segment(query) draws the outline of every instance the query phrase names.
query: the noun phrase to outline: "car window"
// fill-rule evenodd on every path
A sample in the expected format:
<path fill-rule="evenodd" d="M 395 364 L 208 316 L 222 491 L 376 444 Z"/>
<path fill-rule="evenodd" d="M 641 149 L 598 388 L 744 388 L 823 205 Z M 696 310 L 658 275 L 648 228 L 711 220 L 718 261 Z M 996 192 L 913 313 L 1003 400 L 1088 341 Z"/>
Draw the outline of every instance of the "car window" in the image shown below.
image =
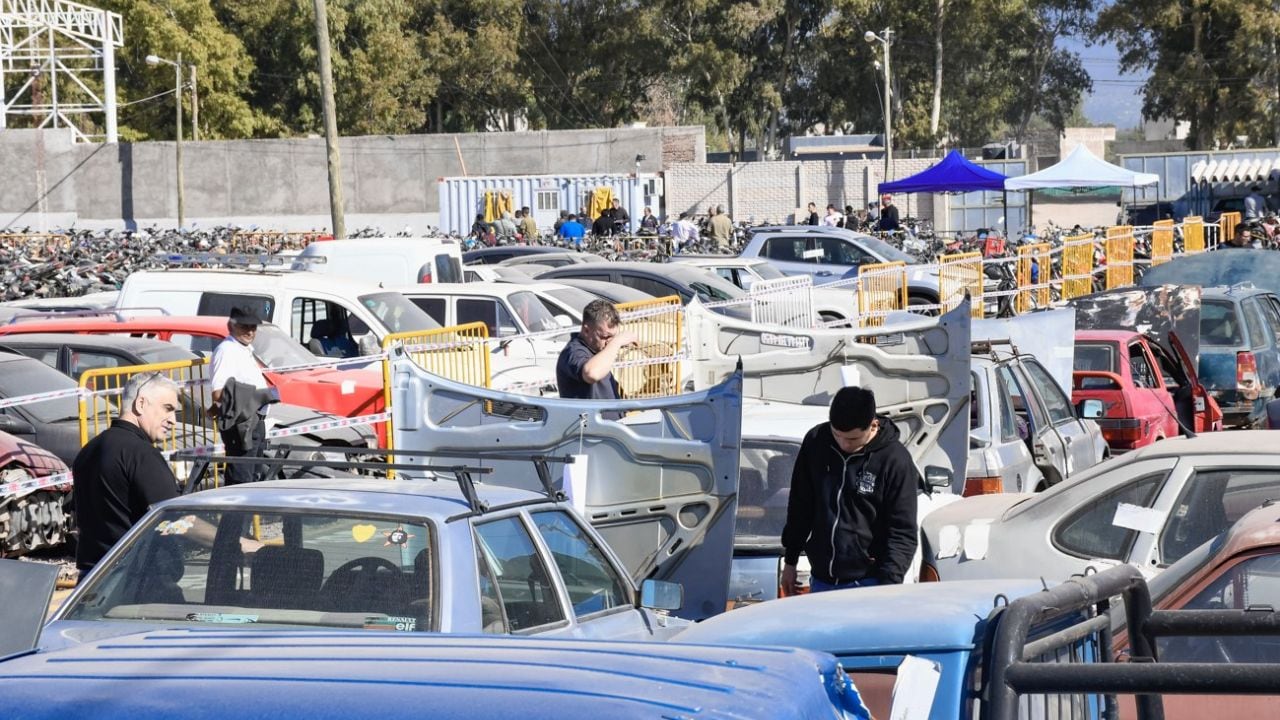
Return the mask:
<path fill-rule="evenodd" d="M 648 277 L 628 274 L 620 274 L 619 283 L 656 297 L 664 297 L 674 295 L 687 296 L 688 292 L 681 293 L 675 286 Z"/>
<path fill-rule="evenodd" d="M 8 344 L 11 349 L 36 360 L 54 369 L 58 369 L 58 357 L 60 353 L 60 348 L 56 347 L 46 347 L 18 346 L 10 340 Z M 0 341 L 0 345 L 6 344 Z"/>
<path fill-rule="evenodd" d="M 1073 370 L 1084 371 L 1092 371 L 1117 372 L 1116 357 L 1117 346 L 1113 343 L 1099 342 L 1082 342 L 1076 344 L 1073 365 Z"/>
<path fill-rule="evenodd" d="M 799 447 L 795 442 L 768 441 L 744 439 L 742 443 L 739 477 L 739 493 L 736 520 L 735 544 L 778 547 L 785 520 L 792 472 Z"/>
<path fill-rule="evenodd" d="M 559 571 L 575 615 L 579 618 L 615 608 L 631 606 L 631 598 L 627 585 L 592 538 L 566 512 L 557 510 L 534 513 L 531 516 Z"/>
<path fill-rule="evenodd" d="M 1104 495 L 1094 499 L 1073 513 L 1060 524 L 1054 535 L 1055 543 L 1066 552 L 1080 557 L 1121 560 L 1126 557 L 1137 535 L 1136 531 L 1114 524 L 1117 509 L 1121 503 L 1149 508 L 1168 472 L 1160 472 L 1131 481 Z"/>
<path fill-rule="evenodd" d="M 1264 316 L 1271 329 L 1272 335 L 1277 338 L 1280 338 L 1280 300 L 1274 296 L 1268 295 L 1259 300 L 1262 306 Z"/>
<path fill-rule="evenodd" d="M 410 298 L 411 302 L 421 309 L 435 321 L 442 326 L 447 323 L 446 302 L 446 298 L 414 296 Z"/>
<path fill-rule="evenodd" d="M 147 620 L 192 625 L 261 624 L 409 631 L 433 630 L 434 550 L 429 526 L 345 513 L 224 511 L 196 511 L 172 507 L 151 516 L 136 539 L 96 574 L 91 586 L 68 611 L 69 620 Z"/>
<path fill-rule="evenodd" d="M 770 263 L 757 261 L 751 263 L 747 272 L 751 272 L 765 280 L 773 280 L 783 278 L 787 276 Z"/>
<path fill-rule="evenodd" d="M 1051 424 L 1055 425 L 1063 422 L 1073 420 L 1075 416 L 1069 400 L 1062 390 L 1039 362 L 1032 360 L 1025 360 L 1022 364 L 1027 376 L 1033 384 L 1043 402 Z"/>
<path fill-rule="evenodd" d="M 807 238 L 801 237 L 773 237 L 766 240 L 762 253 L 766 257 L 773 260 L 789 262 L 811 262 L 811 260 L 805 260 L 804 255 L 807 244 Z"/>
<path fill-rule="evenodd" d="M 1182 386 L 1185 380 L 1185 375 L 1180 365 L 1160 345 L 1153 344 L 1148 347 L 1155 356 L 1166 389 L 1174 390 Z"/>
<path fill-rule="evenodd" d="M 1253 607 L 1280 608 L 1280 555 L 1266 554 L 1248 558 L 1230 567 L 1179 609 L 1200 610 L 1243 610 Z M 1280 663 L 1280 638 L 1257 635 L 1222 637 L 1216 636 L 1187 638 L 1175 637 L 1157 639 L 1157 653 L 1162 662 L 1253 663 Z"/>
<path fill-rule="evenodd" d="M 1262 319 L 1260 306 L 1256 299 L 1250 298 L 1242 302 L 1242 310 L 1249 337 L 1250 346 L 1255 349 L 1259 349 L 1275 342 Z"/>
<path fill-rule="evenodd" d="M 358 301 L 373 314 L 389 333 L 398 333 L 431 330 L 441 326 L 420 310 L 403 295 L 394 291 L 360 296 Z M 352 333 L 363 334 L 368 330 L 357 332 L 357 328 L 353 324 Z"/>
<path fill-rule="evenodd" d="M 853 265 L 860 265 L 866 263 L 877 263 L 878 259 L 843 238 L 833 237 L 820 237 L 818 241 L 818 248 L 822 250 L 822 256 L 820 262 L 824 264 Z"/>
<path fill-rule="evenodd" d="M 329 316 L 329 303 L 319 299 L 297 297 L 293 300 L 291 311 L 291 333 L 294 339 L 303 344 L 307 344 L 311 338 L 311 328 L 319 321 L 327 321 Z"/>
<path fill-rule="evenodd" d="M 1128 346 L 1130 371 L 1135 388 L 1141 388 L 1154 389 L 1159 387 L 1154 371 L 1148 359 L 1141 343 L 1133 343 Z"/>
<path fill-rule="evenodd" d="M 302 346 L 280 328 L 272 324 L 265 323 L 259 326 L 252 344 L 254 354 L 261 363 L 271 368 L 310 363 L 315 361 L 314 357 Z M 205 342 L 210 342 L 215 346 L 217 341 L 211 338 L 197 338 L 195 342 L 203 348 Z M 212 347 L 208 354 L 212 355 Z"/>
<path fill-rule="evenodd" d="M 1008 427 L 1012 429 L 1012 435 L 1008 429 L 1002 431 L 1002 438 L 1007 441 L 1018 437 L 1027 438 L 1042 421 L 1034 409 L 1036 403 L 1027 401 L 1022 389 L 1009 364 L 1004 364 L 997 368 L 996 374 L 998 394 L 1008 405 L 1013 414 L 1013 422 Z"/>
<path fill-rule="evenodd" d="M 559 597 L 547 568 L 525 527 L 518 517 L 513 516 L 475 525 L 477 540 L 496 579 L 497 593 L 511 632 L 521 632 L 566 620 Z"/>
<path fill-rule="evenodd" d="M 198 305 L 197 314 L 203 316 L 211 316 L 228 317 L 232 308 L 248 306 L 257 311 L 260 318 L 266 321 L 271 321 L 274 317 L 274 299 L 268 296 L 229 293 L 203 292 Z"/>
<path fill-rule="evenodd" d="M 195 335 L 184 333 L 173 333 L 168 337 L 170 342 L 195 354 L 204 357 L 211 357 L 216 347 L 220 343 L 222 338 L 202 335 Z M 305 361 L 314 361 L 314 359 L 304 355 Z M 155 333 L 150 333 L 148 337 L 154 337 Z M 263 326 L 259 326 L 260 333 Z"/>
<path fill-rule="evenodd" d="M 1207 300 L 1202 303 L 1200 325 L 1202 345 L 1236 347 L 1243 345 L 1243 338 L 1240 325 L 1233 302 L 1220 300 Z"/>
<path fill-rule="evenodd" d="M 76 382 L 57 370 L 38 361 L 27 358 L 0 364 L 0 400 L 24 395 L 67 390 L 77 388 Z M 50 400 L 24 404 L 19 408 L 8 408 L 0 411 L 7 413 L 24 413 L 44 423 L 79 419 L 79 401 L 74 397 L 62 397 Z"/>
<path fill-rule="evenodd" d="M 1020 432 L 1019 419 L 1014 409 L 1012 401 L 1014 391 L 1008 387 L 1013 381 L 1012 375 L 1007 372 L 1007 368 L 1003 368 L 1006 372 L 997 374 L 997 385 L 998 391 L 995 398 L 1001 421 L 1001 441 L 1008 443 L 1024 438 L 1027 431 L 1025 422 Z"/>
<path fill-rule="evenodd" d="M 510 632 L 507 620 L 503 610 L 496 577 L 484 552 L 477 544 L 477 567 L 481 604 L 481 616 L 482 632 L 489 634 L 504 634 Z"/>
<path fill-rule="evenodd" d="M 1280 470 L 1256 469 L 1222 469 L 1205 472 L 1196 472 L 1184 486 L 1180 496 L 1171 510 L 1159 539 L 1160 562 L 1166 566 L 1176 561 L 1188 552 L 1214 536 L 1225 531 L 1246 513 L 1269 500 L 1280 500 Z"/>
<path fill-rule="evenodd" d="M 518 327 L 522 327 L 528 332 L 541 332 L 559 328 L 554 317 L 555 313 L 548 311 L 542 300 L 532 292 L 522 291 L 511 294 L 508 298 L 508 302 L 519 321 Z M 505 309 L 500 308 L 503 313 L 507 313 Z"/>
<path fill-rule="evenodd" d="M 520 328 L 505 307 L 495 299 L 458 298 L 457 303 L 457 324 L 462 325 L 475 322 L 485 323 L 490 337 L 504 337 L 520 334 Z"/>
<path fill-rule="evenodd" d="M 461 263 L 455 258 L 449 255 L 443 253 L 436 256 L 435 261 L 435 273 L 434 282 L 445 283 L 456 283 L 462 281 L 462 272 Z"/>
<path fill-rule="evenodd" d="M 575 287 L 565 287 L 548 290 L 548 294 L 574 310 L 580 315 L 588 303 L 598 298 L 595 295 Z M 561 310 L 552 314 L 558 314 L 564 312 Z"/>
<path fill-rule="evenodd" d="M 728 301 L 744 297 L 744 291 L 734 285 L 725 283 L 693 281 L 689 283 L 689 288 L 695 292 L 701 301 L 708 302 Z"/>

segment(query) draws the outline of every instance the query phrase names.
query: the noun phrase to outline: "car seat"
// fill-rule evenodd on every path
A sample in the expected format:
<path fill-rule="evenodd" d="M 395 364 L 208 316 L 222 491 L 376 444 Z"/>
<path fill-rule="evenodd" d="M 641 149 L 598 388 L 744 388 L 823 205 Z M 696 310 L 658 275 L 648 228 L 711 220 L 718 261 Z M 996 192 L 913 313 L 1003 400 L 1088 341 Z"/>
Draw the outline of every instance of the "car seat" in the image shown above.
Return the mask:
<path fill-rule="evenodd" d="M 308 349 L 314 354 L 318 356 L 327 356 L 326 340 L 332 335 L 333 331 L 332 323 L 327 319 L 321 319 L 315 321 L 311 326 L 309 333 Z"/>
<path fill-rule="evenodd" d="M 153 549 L 148 565 L 138 591 L 138 601 L 142 603 L 183 604 L 186 600 L 179 583 L 185 572 L 185 566 L 181 549 L 176 538 L 167 538 L 159 541 Z"/>
<path fill-rule="evenodd" d="M 259 549 L 252 558 L 251 588 L 251 603 L 259 608 L 312 609 L 317 608 L 317 595 L 320 589 L 324 568 L 324 556 L 319 550 L 296 547 L 268 545 Z"/>

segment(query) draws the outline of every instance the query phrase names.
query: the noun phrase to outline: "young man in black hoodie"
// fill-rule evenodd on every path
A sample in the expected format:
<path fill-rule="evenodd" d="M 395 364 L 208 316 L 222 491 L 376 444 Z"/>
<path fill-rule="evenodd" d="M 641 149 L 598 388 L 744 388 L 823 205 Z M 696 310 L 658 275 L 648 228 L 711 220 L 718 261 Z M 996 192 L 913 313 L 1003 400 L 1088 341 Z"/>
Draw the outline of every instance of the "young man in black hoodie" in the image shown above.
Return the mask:
<path fill-rule="evenodd" d="M 830 421 L 814 427 L 804 438 L 794 466 L 782 543 L 784 550 L 783 588 L 789 593 L 797 591 L 796 564 L 803 550 L 811 564 L 811 592 L 901 582 L 918 546 L 917 493 L 921 478 L 907 449 L 899 441 L 899 432 L 888 416 L 877 416 L 874 393 L 859 387 L 846 387 L 838 391 L 830 407 Z"/>

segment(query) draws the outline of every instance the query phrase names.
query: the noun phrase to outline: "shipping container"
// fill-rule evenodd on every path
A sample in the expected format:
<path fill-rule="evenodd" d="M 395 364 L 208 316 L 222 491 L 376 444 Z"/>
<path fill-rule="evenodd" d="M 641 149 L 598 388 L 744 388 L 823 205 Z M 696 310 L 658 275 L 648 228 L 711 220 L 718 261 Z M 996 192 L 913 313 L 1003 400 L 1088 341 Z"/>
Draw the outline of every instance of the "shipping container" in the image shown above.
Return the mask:
<path fill-rule="evenodd" d="M 1214 207 L 1224 200 L 1244 197 L 1256 182 L 1266 195 L 1280 193 L 1280 148 L 1231 151 L 1198 151 L 1120 156 L 1120 165 L 1130 170 L 1158 174 L 1162 181 L 1155 187 L 1124 190 L 1126 201 L 1140 203 L 1171 202 L 1177 217 L 1188 215 L 1215 216 Z"/>
<path fill-rule="evenodd" d="M 662 217 L 663 180 L 657 174 L 600 174 L 596 175 L 553 175 L 452 177 L 439 179 L 439 226 L 442 231 L 467 235 L 477 215 L 485 212 L 487 193 L 510 193 L 511 208 L 530 207 L 541 233 L 549 233 L 561 211 L 577 214 L 580 209 L 590 207 L 592 197 L 602 188 L 607 188 L 626 210 L 631 220 L 630 231 L 635 232 L 645 207 L 650 207 L 655 216 Z"/>

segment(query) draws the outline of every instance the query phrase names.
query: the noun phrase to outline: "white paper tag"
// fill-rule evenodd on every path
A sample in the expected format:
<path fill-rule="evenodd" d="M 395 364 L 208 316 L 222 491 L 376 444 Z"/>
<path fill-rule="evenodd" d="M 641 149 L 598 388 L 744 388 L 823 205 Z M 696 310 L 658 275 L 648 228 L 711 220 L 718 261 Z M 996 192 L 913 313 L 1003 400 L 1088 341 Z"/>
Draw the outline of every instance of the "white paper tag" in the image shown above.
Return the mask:
<path fill-rule="evenodd" d="M 989 519 L 971 521 L 965 528 L 963 534 L 963 548 L 965 560 L 977 560 L 985 558 L 988 551 L 990 526 L 993 521 Z"/>
<path fill-rule="evenodd" d="M 942 527 L 939 533 L 939 546 L 936 553 L 936 558 L 941 559 L 955 557 L 960 554 L 962 536 L 959 528 L 954 525 L 947 525 Z"/>
<path fill-rule="evenodd" d="M 571 456 L 575 461 L 564 464 L 562 488 L 572 506 L 580 514 L 585 516 L 586 510 L 587 481 L 589 456 L 582 454 L 576 454 Z"/>
<path fill-rule="evenodd" d="M 347 395 L 354 394 L 356 388 L 356 384 L 354 380 L 342 380 L 340 391 L 342 395 Z"/>
<path fill-rule="evenodd" d="M 802 258 L 806 260 L 810 259 L 821 258 L 825 252 L 820 248 L 814 248 L 816 249 L 807 250 L 802 253 Z"/>
<path fill-rule="evenodd" d="M 941 674 L 939 663 L 911 655 L 907 655 L 898 667 L 892 695 L 892 705 L 889 720 L 925 720 L 929 719 Z"/>
<path fill-rule="evenodd" d="M 1112 523 L 1114 526 L 1146 533 L 1157 534 L 1163 529 L 1165 517 L 1163 512 L 1126 503 L 1120 503 L 1117 507 Z"/>
<path fill-rule="evenodd" d="M 858 367 L 853 365 L 843 365 L 840 368 L 842 382 L 844 387 L 861 387 L 860 371 Z"/>

